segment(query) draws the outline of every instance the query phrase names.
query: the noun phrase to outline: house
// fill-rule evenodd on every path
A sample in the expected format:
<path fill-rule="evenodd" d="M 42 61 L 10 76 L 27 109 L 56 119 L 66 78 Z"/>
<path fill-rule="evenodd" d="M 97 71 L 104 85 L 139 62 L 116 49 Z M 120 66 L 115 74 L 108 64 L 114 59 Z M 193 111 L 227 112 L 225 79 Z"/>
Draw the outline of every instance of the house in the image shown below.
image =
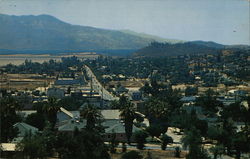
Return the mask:
<path fill-rule="evenodd" d="M 128 92 L 128 88 L 127 90 L 124 86 L 121 85 L 117 86 L 118 87 L 114 90 L 118 93 L 116 94 L 123 94 Z"/>
<path fill-rule="evenodd" d="M 69 86 L 74 85 L 80 85 L 81 83 L 79 79 L 67 78 L 58 78 L 60 79 L 56 80 L 54 84 L 57 85 L 61 85 L 65 86 L 65 85 Z"/>
<path fill-rule="evenodd" d="M 8 158 L 21 158 L 22 156 L 22 151 L 17 149 L 17 143 L 0 143 L 0 151 L 1 149 L 0 155 L 1 159 Z"/>
<path fill-rule="evenodd" d="M 74 119 L 70 119 L 72 120 L 65 121 L 64 124 L 58 126 L 58 130 L 60 133 L 64 133 L 73 134 L 73 133 L 76 129 L 80 130 L 84 128 L 85 128 L 86 124 L 86 120 Z"/>
<path fill-rule="evenodd" d="M 101 110 L 101 113 L 103 117 L 105 120 L 112 119 L 120 119 L 120 111 L 117 109 L 110 109 L 108 110 Z"/>
<path fill-rule="evenodd" d="M 182 101 L 184 103 L 194 103 L 196 101 L 196 97 L 194 96 L 185 96 L 181 98 L 180 101 Z"/>
<path fill-rule="evenodd" d="M 104 126 L 105 130 L 105 134 L 103 136 L 103 140 L 107 142 L 111 141 L 113 137 L 114 136 L 115 136 L 115 140 L 119 142 L 126 142 L 127 140 L 125 129 L 124 122 L 123 124 L 121 120 L 114 120 L 116 119 L 112 120 L 113 119 L 109 120 L 105 120 L 102 124 Z M 132 131 L 133 133 L 140 130 L 142 129 L 136 127 L 136 126 L 133 125 L 133 129 Z M 130 140 L 133 141 L 133 138 Z"/>
<path fill-rule="evenodd" d="M 102 125 L 104 129 L 103 140 L 107 142 L 111 140 L 113 135 L 115 135 L 115 139 L 120 142 L 124 142 L 127 141 L 124 123 L 123 122 L 120 118 L 120 114 L 119 110 L 101 110 L 101 114 L 103 115 L 104 121 L 100 124 Z M 80 130 L 86 127 L 86 120 L 80 118 L 80 112 L 78 111 L 68 111 L 64 108 L 60 108 L 60 112 L 57 113 L 57 119 L 58 121 L 57 126 L 59 133 L 64 133 L 73 134 L 76 129 Z M 140 130 L 140 129 L 133 125 L 133 132 Z"/>
<path fill-rule="evenodd" d="M 22 110 L 20 111 L 16 111 L 16 115 L 17 113 L 21 118 L 25 118 L 29 115 L 35 113 L 37 113 L 37 110 Z"/>
<path fill-rule="evenodd" d="M 18 134 L 16 138 L 14 138 L 12 142 L 17 143 L 15 142 L 20 142 L 27 134 L 34 135 L 38 132 L 38 128 L 32 126 L 23 122 L 19 122 L 13 125 L 15 126 L 13 127 L 17 128 L 19 133 Z"/>
<path fill-rule="evenodd" d="M 48 88 L 47 92 L 47 96 L 50 97 L 54 97 L 60 99 L 64 97 L 64 90 L 63 90 L 59 88 Z"/>
<path fill-rule="evenodd" d="M 142 99 L 142 93 L 139 91 L 133 91 L 129 93 L 131 97 L 131 100 L 136 101 L 138 101 Z"/>

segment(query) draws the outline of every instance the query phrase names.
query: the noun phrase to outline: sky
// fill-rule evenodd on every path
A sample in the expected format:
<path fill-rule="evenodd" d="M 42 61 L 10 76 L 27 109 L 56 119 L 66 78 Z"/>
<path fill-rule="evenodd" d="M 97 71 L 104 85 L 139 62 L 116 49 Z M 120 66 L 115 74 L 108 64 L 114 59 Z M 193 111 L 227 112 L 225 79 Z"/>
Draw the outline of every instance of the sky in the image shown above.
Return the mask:
<path fill-rule="evenodd" d="M 223 44 L 245 44 L 250 45 L 250 0 L 0 0 L 0 13 L 12 15 L 35 15 L 46 14 L 54 16 L 59 19 L 68 23 L 73 24 L 109 29 L 120 30 L 128 30 L 155 35 L 165 38 L 191 41 L 195 40 L 214 41 Z"/>

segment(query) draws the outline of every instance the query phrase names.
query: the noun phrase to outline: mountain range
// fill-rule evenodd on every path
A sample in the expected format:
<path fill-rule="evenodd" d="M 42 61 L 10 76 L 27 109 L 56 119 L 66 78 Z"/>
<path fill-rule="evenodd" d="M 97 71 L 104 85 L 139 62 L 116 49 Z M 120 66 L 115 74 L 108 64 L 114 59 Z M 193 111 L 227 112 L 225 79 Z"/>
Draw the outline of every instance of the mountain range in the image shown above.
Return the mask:
<path fill-rule="evenodd" d="M 97 50 L 135 50 L 147 46 L 150 42 L 154 41 L 158 41 L 160 38 L 153 36 L 148 35 L 136 34 L 133 32 L 102 29 L 86 26 L 72 25 L 64 22 L 54 17 L 47 15 L 43 15 L 35 16 L 31 15 L 25 16 L 12 16 L 8 15 L 0 14 L 0 50 L 7 52 L 11 50 L 26 51 L 38 51 L 44 50 L 57 51 L 64 50 L 73 51 L 82 50 L 86 51 Z M 161 42 L 172 42 L 171 40 L 165 39 L 161 39 Z"/>
<path fill-rule="evenodd" d="M 188 42 L 180 40 L 170 39 L 166 39 L 155 36 L 142 33 L 138 33 L 128 30 L 112 30 L 96 28 L 88 26 L 82 26 L 69 24 L 49 15 L 40 15 L 36 16 L 32 15 L 18 16 L 0 14 L 0 54 L 19 53 L 51 53 L 76 52 L 89 51 L 107 53 L 105 54 L 113 53 L 117 53 L 123 54 L 136 52 L 135 55 L 144 54 L 149 54 L 160 55 L 164 52 L 162 48 L 160 49 L 150 44 L 157 42 L 165 43 L 164 47 L 171 55 L 187 53 L 184 50 L 195 53 L 201 50 L 208 53 L 224 48 L 229 46 L 222 45 L 212 42 L 196 41 Z M 241 48 L 246 46 L 237 46 Z"/>

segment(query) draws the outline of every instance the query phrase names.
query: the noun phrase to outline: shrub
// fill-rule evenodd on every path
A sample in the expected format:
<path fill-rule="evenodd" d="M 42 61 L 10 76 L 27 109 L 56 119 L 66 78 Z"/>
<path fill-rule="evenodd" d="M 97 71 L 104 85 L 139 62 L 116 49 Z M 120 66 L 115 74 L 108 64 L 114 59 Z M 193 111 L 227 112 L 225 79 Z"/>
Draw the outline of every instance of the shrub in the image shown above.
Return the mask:
<path fill-rule="evenodd" d="M 144 156 L 140 155 L 140 153 L 136 151 L 132 150 L 134 151 L 130 151 L 122 155 L 121 159 L 142 159 L 143 157 Z"/>

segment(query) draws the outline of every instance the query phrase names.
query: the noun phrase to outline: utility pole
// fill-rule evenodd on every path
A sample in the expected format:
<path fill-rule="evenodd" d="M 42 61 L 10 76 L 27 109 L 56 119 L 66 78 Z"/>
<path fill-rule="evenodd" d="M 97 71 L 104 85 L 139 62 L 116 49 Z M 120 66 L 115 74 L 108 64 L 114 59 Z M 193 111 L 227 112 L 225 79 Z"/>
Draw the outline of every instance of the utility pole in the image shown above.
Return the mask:
<path fill-rule="evenodd" d="M 101 106 L 103 109 L 103 87 L 102 87 L 101 100 Z"/>
<path fill-rule="evenodd" d="M 90 95 L 92 98 L 93 88 L 93 76 L 91 74 L 90 88 L 91 86 Z"/>

